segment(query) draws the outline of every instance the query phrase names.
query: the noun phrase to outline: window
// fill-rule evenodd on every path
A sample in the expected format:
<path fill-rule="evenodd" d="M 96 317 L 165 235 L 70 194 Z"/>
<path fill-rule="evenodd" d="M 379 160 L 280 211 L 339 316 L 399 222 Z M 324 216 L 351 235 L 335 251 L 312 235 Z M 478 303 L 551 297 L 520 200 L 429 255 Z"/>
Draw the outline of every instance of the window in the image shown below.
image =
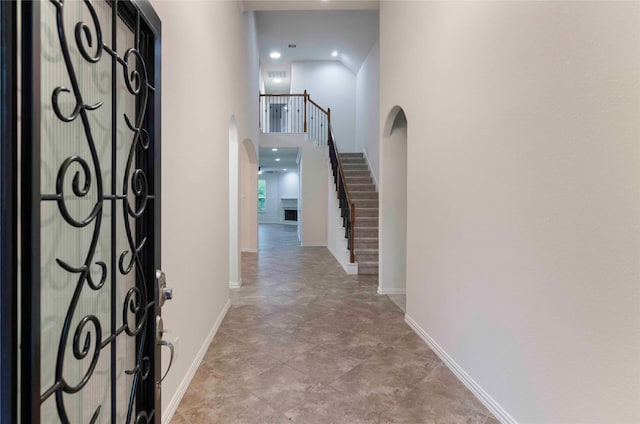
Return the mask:
<path fill-rule="evenodd" d="M 262 179 L 258 179 L 258 212 L 260 213 L 264 213 L 266 209 L 266 180 Z"/>

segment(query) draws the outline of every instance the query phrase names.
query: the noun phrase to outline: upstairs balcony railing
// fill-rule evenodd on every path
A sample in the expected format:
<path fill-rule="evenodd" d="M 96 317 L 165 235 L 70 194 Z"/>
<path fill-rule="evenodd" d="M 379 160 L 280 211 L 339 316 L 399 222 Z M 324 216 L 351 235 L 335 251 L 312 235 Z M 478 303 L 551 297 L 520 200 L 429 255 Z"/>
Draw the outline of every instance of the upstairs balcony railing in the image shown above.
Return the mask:
<path fill-rule="evenodd" d="M 327 145 L 329 138 L 329 127 L 331 120 L 331 114 L 330 109 L 324 109 L 311 99 L 306 91 L 302 94 L 260 94 L 260 130 L 265 133 L 306 133 L 308 138 L 320 146 Z"/>

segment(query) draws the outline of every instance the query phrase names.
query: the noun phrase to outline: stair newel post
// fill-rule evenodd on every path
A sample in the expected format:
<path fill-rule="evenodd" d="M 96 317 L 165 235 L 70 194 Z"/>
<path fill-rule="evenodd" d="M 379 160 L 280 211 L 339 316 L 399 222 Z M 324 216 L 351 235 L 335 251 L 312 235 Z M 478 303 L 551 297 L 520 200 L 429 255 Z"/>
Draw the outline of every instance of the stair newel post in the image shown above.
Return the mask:
<path fill-rule="evenodd" d="M 303 123 L 304 129 L 304 133 L 307 133 L 307 99 L 308 97 L 307 90 L 304 90 L 304 125 Z"/>

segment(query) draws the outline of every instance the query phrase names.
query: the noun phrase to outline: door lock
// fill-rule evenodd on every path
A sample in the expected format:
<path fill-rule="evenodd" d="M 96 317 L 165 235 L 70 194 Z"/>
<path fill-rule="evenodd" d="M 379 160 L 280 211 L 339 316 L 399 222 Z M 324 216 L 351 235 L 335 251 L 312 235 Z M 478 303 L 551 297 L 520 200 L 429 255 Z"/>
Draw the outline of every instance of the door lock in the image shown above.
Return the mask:
<path fill-rule="evenodd" d="M 173 289 L 164 287 L 166 288 L 162 289 L 161 296 L 162 298 L 163 296 L 164 300 L 171 300 L 173 297 Z"/>
<path fill-rule="evenodd" d="M 156 270 L 156 280 L 159 297 L 158 302 L 159 300 L 159 306 L 162 307 L 165 301 L 173 299 L 173 288 L 166 288 L 166 277 L 164 272 L 160 270 Z"/>

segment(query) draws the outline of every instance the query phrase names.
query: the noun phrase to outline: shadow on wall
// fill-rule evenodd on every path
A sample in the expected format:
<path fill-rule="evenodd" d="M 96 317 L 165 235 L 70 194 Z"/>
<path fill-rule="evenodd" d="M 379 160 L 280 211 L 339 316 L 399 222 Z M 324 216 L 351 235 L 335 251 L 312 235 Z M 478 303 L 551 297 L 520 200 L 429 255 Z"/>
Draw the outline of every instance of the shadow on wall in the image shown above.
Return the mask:
<path fill-rule="evenodd" d="M 406 282 L 407 210 L 407 119 L 402 107 L 395 106 L 390 112 L 386 120 L 381 145 L 380 214 L 380 275 L 378 293 L 383 294 L 406 294 Z"/>
<path fill-rule="evenodd" d="M 241 252 L 257 252 L 258 244 L 258 207 L 257 203 L 258 169 L 258 157 L 253 142 L 249 138 L 242 141 L 242 148 L 240 154 L 240 230 L 240 248 Z"/>
<path fill-rule="evenodd" d="M 239 144 L 237 126 L 235 116 L 230 117 L 229 132 L 229 230 L 229 287 L 234 288 L 240 287 L 242 283 L 240 272 L 239 220 Z"/>

